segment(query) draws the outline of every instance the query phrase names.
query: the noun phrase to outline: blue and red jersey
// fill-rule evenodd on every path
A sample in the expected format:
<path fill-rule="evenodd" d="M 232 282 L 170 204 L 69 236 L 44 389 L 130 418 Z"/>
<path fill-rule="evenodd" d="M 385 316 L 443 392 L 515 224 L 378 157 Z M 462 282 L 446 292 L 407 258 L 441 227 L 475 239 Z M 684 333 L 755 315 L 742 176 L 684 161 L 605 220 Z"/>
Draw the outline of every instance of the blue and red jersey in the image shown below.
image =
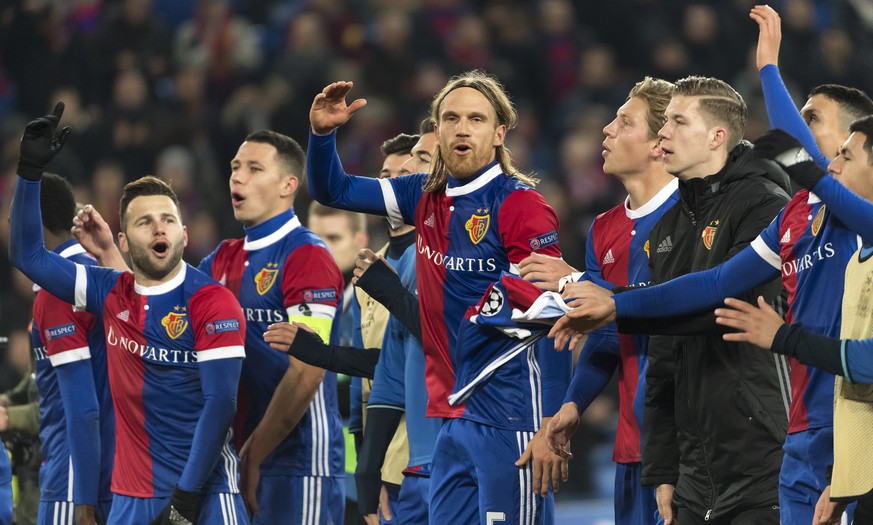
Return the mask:
<path fill-rule="evenodd" d="M 428 417 L 461 418 L 465 412 L 463 404 L 452 407 L 447 403 L 457 375 L 467 374 L 473 356 L 467 354 L 471 350 L 458 346 L 458 331 L 467 308 L 478 303 L 482 295 L 503 271 L 510 271 L 533 251 L 558 258 L 561 254 L 557 236 L 558 220 L 554 211 L 536 191 L 502 172 L 499 164 L 493 162 L 476 175 L 464 181 L 450 177 L 445 191 L 424 192 L 422 188 L 427 175 L 422 173 L 398 178 L 377 180 L 345 174 L 336 152 L 335 133 L 324 136 L 310 135 L 307 153 L 307 171 L 310 190 L 315 198 L 324 204 L 350 210 L 387 216 L 392 225 L 409 224 L 416 226 L 417 276 L 420 301 L 428 396 Z"/>
<path fill-rule="evenodd" d="M 94 486 L 83 487 L 91 493 L 84 496 L 92 503 L 111 499 L 110 486 L 115 448 L 115 425 L 107 371 L 104 329 L 93 314 L 75 311 L 71 305 L 37 287 L 33 310 L 32 346 L 35 354 L 36 381 L 39 393 L 41 451 L 43 460 L 40 470 L 40 496 L 43 501 L 72 501 L 75 475 L 88 475 L 80 464 L 78 473 L 73 467 L 67 418 L 56 368 L 86 360 L 93 378 L 99 414 L 99 431 L 95 437 L 99 439 L 99 457 L 82 459 L 99 462 L 98 468 L 88 463 L 87 468 L 98 473 Z M 71 239 L 57 247 L 54 252 L 67 259 L 85 265 L 92 265 L 96 263 L 76 241 Z"/>
<path fill-rule="evenodd" d="M 311 320 L 322 319 L 329 328 L 329 339 L 332 344 L 338 344 L 339 323 L 333 321 L 342 304 L 343 280 L 334 260 L 321 240 L 302 225 L 291 209 L 255 226 L 247 229 L 245 239 L 227 240 L 201 262 L 200 269 L 222 283 L 236 295 L 245 313 L 247 326 L 246 337 L 247 357 L 242 368 L 240 415 L 243 419 L 244 437 L 251 433 L 263 417 L 277 387 L 289 367 L 288 356 L 271 348 L 262 338 L 270 324 L 295 320 L 305 322 L 314 329 L 320 330 Z M 323 381 L 308 409 L 292 432 L 264 461 L 261 472 L 265 475 L 338 476 L 344 473 L 344 445 L 336 395 L 336 373 L 326 372 Z"/>
<path fill-rule="evenodd" d="M 814 194 L 801 189 L 765 231 L 751 245 L 758 255 L 781 273 L 783 284 L 788 294 L 789 309 L 785 321 L 801 324 L 813 333 L 839 338 L 845 268 L 852 255 L 861 246 L 858 236 L 841 223 Z M 789 434 L 813 428 L 833 426 L 833 395 L 834 375 L 805 365 L 791 359 L 792 400 L 789 419 Z"/>
<path fill-rule="evenodd" d="M 564 401 L 575 401 L 581 413 L 603 389 L 617 366 L 619 373 L 619 417 L 613 456 L 614 461 L 621 463 L 641 462 L 641 434 L 645 397 L 645 381 L 648 364 L 648 335 L 616 334 L 615 324 L 610 324 L 589 337 L 583 349 L 574 379 Z M 678 180 L 673 180 L 649 201 L 635 210 L 629 209 L 629 199 L 624 203 L 598 216 L 590 228 L 586 251 L 586 271 L 580 280 L 591 280 L 599 284 L 605 281 L 615 287 L 648 285 L 650 279 L 649 264 L 649 252 L 659 248 L 649 246 L 649 234 L 662 215 L 678 202 Z M 605 353 L 617 354 L 618 359 L 598 359 L 596 355 Z M 592 368 L 606 367 L 597 378 L 591 376 Z"/>
<path fill-rule="evenodd" d="M 145 287 L 135 283 L 133 274 L 92 267 L 79 267 L 76 282 L 77 307 L 84 307 L 102 317 L 106 334 L 109 374 L 116 413 L 117 436 L 115 470 L 112 483 L 113 493 L 140 498 L 165 497 L 171 495 L 191 454 L 195 432 L 204 404 L 204 398 L 198 366 L 212 360 L 246 357 L 242 340 L 246 324 L 238 304 L 228 290 L 193 268 L 183 264 L 181 271 L 172 280 L 157 286 Z M 237 492 L 237 458 L 228 433 L 223 439 L 221 456 L 205 482 L 203 493 Z"/>

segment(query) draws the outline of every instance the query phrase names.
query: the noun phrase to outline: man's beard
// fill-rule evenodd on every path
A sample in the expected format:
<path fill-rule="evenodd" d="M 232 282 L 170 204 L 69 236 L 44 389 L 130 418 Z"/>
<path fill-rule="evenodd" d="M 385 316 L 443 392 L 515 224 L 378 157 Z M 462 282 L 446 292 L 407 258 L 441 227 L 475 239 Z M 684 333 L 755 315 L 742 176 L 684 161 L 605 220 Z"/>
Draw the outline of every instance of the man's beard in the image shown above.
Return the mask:
<path fill-rule="evenodd" d="M 459 157 L 451 153 L 443 158 L 449 173 L 455 178 L 460 179 L 466 179 L 471 177 L 483 169 L 487 163 L 483 162 L 477 152 L 473 151 L 473 153 L 463 157 Z"/>
<path fill-rule="evenodd" d="M 159 281 L 168 275 L 181 261 L 184 247 L 184 243 L 180 243 L 171 247 L 169 256 L 164 259 L 155 260 L 150 256 L 151 249 L 137 247 L 132 244 L 129 245 L 129 251 L 132 264 L 143 276 L 150 280 Z"/>

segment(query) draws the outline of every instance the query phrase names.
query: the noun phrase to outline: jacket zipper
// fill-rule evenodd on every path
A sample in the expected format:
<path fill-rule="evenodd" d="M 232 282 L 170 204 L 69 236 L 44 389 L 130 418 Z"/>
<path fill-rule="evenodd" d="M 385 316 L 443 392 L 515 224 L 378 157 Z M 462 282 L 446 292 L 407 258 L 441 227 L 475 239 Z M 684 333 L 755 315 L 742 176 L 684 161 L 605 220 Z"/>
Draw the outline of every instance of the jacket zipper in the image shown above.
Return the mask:
<path fill-rule="evenodd" d="M 711 475 L 711 471 L 702 434 L 692 406 L 690 397 L 686 388 L 685 396 L 686 402 L 689 412 L 689 416 L 693 422 L 701 448 L 705 468 L 710 485 L 711 494 L 710 499 L 710 505 L 713 505 L 715 494 L 715 486 Z M 687 359 L 683 359 L 683 372 L 685 376 L 686 385 L 690 384 L 689 381 L 689 376 L 687 363 Z M 709 520 L 713 510 L 711 507 L 705 514 L 705 521 Z M 685 353 L 687 346 L 683 344 L 683 353 Z"/>

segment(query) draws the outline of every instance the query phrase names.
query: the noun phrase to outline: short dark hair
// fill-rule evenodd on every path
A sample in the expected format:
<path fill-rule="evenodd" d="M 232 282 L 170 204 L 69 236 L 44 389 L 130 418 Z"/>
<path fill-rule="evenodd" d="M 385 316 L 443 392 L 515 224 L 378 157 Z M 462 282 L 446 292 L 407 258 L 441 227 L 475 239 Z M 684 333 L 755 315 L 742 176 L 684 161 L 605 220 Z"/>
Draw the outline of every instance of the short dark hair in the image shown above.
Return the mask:
<path fill-rule="evenodd" d="M 704 116 L 710 117 L 727 128 L 728 136 L 727 140 L 728 150 L 732 150 L 743 139 L 746 121 L 748 117 L 748 108 L 742 97 L 727 83 L 714 77 L 690 76 L 676 81 L 674 96 L 683 96 L 700 97 L 699 106 Z"/>
<path fill-rule="evenodd" d="M 433 133 L 435 129 L 435 121 L 430 117 L 425 117 L 421 122 L 419 126 L 419 135 L 423 135 Z"/>
<path fill-rule="evenodd" d="M 842 113 L 840 117 L 845 124 L 849 124 L 858 119 L 873 114 L 873 100 L 865 93 L 858 89 L 836 84 L 825 84 L 814 87 L 809 93 L 808 99 L 816 95 L 821 95 L 837 103 Z"/>
<path fill-rule="evenodd" d="M 145 196 L 167 196 L 172 200 L 179 212 L 181 219 L 181 207 L 177 196 L 170 185 L 157 177 L 151 176 L 145 176 L 125 185 L 120 201 L 119 212 L 122 232 L 126 230 L 126 212 L 129 205 L 135 198 Z"/>
<path fill-rule="evenodd" d="M 873 115 L 868 115 L 852 122 L 849 128 L 850 133 L 862 133 L 866 136 L 863 148 L 867 154 L 867 163 L 873 166 Z"/>
<path fill-rule="evenodd" d="M 383 142 L 380 148 L 381 153 L 386 157 L 393 154 L 406 155 L 410 155 L 413 148 L 420 138 L 419 135 L 411 135 L 402 133 Z"/>
<path fill-rule="evenodd" d="M 283 163 L 290 173 L 290 174 L 299 178 L 303 176 L 305 163 L 305 154 L 301 146 L 293 139 L 283 134 L 270 130 L 262 130 L 249 133 L 243 141 L 268 144 L 272 146 L 276 149 L 279 160 Z"/>
<path fill-rule="evenodd" d="M 60 235 L 69 232 L 72 225 L 72 221 L 76 213 L 76 203 L 73 193 L 72 185 L 65 178 L 53 173 L 44 173 L 41 182 L 40 202 L 43 227 L 53 234 Z"/>

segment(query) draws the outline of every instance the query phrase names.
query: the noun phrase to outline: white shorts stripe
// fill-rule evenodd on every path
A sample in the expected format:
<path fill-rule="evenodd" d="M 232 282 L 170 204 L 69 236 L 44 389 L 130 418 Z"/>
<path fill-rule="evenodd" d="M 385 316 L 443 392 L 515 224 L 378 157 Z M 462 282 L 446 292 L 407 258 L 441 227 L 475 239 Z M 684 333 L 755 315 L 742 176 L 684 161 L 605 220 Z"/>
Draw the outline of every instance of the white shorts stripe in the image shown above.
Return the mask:
<path fill-rule="evenodd" d="M 316 487 L 315 510 L 315 515 L 313 523 L 317 524 L 321 523 L 320 516 L 321 507 L 322 491 L 322 477 L 315 478 Z"/>
<path fill-rule="evenodd" d="M 223 524 L 228 525 L 230 524 L 227 501 L 224 493 L 219 493 L 219 500 L 221 509 Z"/>

